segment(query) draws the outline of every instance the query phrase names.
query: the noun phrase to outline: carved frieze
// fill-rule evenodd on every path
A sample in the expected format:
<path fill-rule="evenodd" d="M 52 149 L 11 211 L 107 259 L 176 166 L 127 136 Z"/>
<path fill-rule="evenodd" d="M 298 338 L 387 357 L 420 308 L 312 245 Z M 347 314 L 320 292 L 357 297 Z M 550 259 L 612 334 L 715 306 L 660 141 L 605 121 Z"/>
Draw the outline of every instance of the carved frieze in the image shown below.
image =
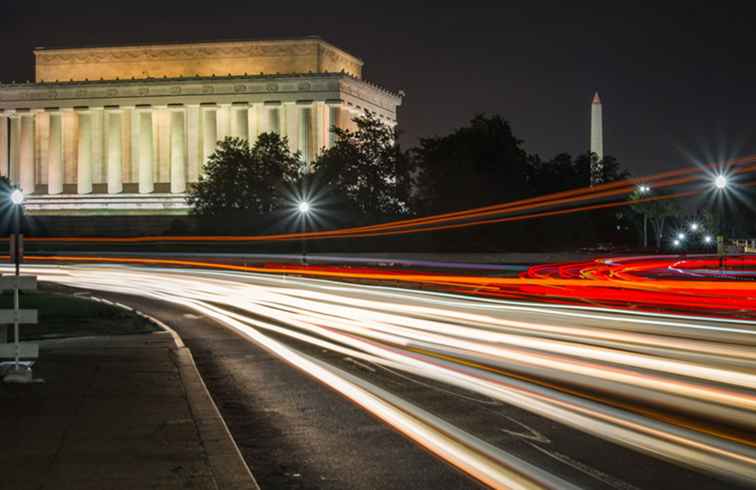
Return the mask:
<path fill-rule="evenodd" d="M 53 52 L 37 51 L 37 61 L 46 64 L 67 64 L 121 62 L 143 59 L 158 60 L 187 60 L 204 59 L 214 57 L 277 57 L 298 56 L 314 54 L 317 48 L 315 44 L 304 42 L 293 42 L 291 43 L 243 43 L 228 46 L 221 43 L 215 46 L 209 45 L 202 45 L 172 48 L 166 47 L 92 48 L 77 50 L 67 50 L 63 52 Z"/>

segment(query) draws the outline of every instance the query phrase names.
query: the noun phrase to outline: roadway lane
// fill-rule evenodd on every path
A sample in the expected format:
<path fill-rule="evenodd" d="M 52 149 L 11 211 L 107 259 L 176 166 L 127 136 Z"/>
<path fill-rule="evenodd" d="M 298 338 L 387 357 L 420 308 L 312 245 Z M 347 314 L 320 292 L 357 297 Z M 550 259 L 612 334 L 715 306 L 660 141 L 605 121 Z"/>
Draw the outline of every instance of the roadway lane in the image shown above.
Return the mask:
<path fill-rule="evenodd" d="M 753 448 L 743 434 L 752 428 L 753 332 L 746 324 L 587 312 L 579 309 L 544 308 L 429 293 L 289 278 L 283 279 L 247 274 L 114 268 L 73 267 L 40 271 L 45 278 L 60 284 L 97 290 L 99 294 L 139 294 L 121 299 L 155 316 L 177 329 L 197 358 L 198 365 L 244 453 L 264 487 L 317 488 L 466 488 L 477 485 L 371 418 L 344 397 L 355 401 L 448 461 L 490 483 L 532 483 L 564 489 L 571 484 L 584 488 L 734 488 L 733 484 L 615 445 L 621 443 L 683 463 L 749 479 Z M 343 398 L 302 374 L 302 369 L 343 394 Z M 381 407 L 364 397 L 366 391 L 384 403 Z"/>

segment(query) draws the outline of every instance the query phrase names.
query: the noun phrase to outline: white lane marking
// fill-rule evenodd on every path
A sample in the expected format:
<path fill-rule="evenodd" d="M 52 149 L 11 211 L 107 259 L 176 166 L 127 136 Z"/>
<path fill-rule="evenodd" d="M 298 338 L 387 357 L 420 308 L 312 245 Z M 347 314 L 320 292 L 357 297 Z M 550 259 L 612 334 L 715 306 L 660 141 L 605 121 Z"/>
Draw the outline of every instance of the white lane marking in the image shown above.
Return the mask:
<path fill-rule="evenodd" d="M 376 369 L 361 362 L 355 360 L 350 357 L 345 357 L 344 360 L 367 370 L 374 373 L 376 372 Z"/>
<path fill-rule="evenodd" d="M 381 365 L 377 366 L 381 368 L 397 377 L 432 390 L 448 394 L 462 399 L 486 405 L 502 405 L 497 400 L 491 399 L 486 400 L 465 395 L 420 381 L 404 375 L 388 367 Z"/>
<path fill-rule="evenodd" d="M 511 431 L 506 429 L 500 428 L 500 431 L 515 437 L 521 438 L 536 442 L 540 442 L 544 444 L 550 444 L 551 442 L 549 438 L 534 429 L 515 419 L 506 415 L 505 419 L 506 418 L 515 424 L 523 428 L 527 432 L 521 432 Z"/>
<path fill-rule="evenodd" d="M 598 481 L 618 490 L 639 490 L 639 488 L 631 484 L 610 475 L 579 461 L 573 459 L 568 456 L 552 450 L 548 450 L 533 443 L 529 443 L 530 446 L 552 458 L 585 474 Z"/>

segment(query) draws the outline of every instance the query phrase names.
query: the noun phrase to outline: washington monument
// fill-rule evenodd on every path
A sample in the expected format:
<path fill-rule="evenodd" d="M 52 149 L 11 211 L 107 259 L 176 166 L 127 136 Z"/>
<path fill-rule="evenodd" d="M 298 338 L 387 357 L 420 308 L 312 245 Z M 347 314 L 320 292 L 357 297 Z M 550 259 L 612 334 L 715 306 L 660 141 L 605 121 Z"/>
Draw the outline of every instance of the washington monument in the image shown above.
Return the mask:
<path fill-rule="evenodd" d="M 590 148 L 591 152 L 597 156 L 598 162 L 602 161 L 604 157 L 603 134 L 602 103 L 597 91 L 593 98 L 592 104 L 591 127 L 591 144 Z M 601 164 L 599 162 L 592 171 L 591 185 L 598 183 L 601 168 Z"/>

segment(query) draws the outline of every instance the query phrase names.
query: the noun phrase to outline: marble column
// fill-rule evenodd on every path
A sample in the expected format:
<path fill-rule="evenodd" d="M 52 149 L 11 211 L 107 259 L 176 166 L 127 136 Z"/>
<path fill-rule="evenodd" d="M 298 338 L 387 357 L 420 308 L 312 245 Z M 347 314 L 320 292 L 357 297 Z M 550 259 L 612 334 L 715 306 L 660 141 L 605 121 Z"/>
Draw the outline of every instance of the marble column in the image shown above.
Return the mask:
<path fill-rule="evenodd" d="M 155 146 L 155 160 L 156 166 L 154 174 L 155 182 L 160 183 L 168 183 L 170 179 L 170 169 L 171 163 L 170 159 L 171 137 L 170 131 L 171 111 L 165 106 L 161 106 L 157 107 L 153 106 L 153 143 Z"/>
<path fill-rule="evenodd" d="M 242 139 L 249 140 L 249 120 L 248 113 L 249 111 L 247 107 L 232 107 L 231 134 L 233 137 Z"/>
<path fill-rule="evenodd" d="M 8 129 L 9 119 L 6 114 L 0 114 L 0 176 L 8 177 L 9 156 L 8 152 L 9 146 L 9 140 Z"/>
<path fill-rule="evenodd" d="M 222 141 L 227 137 L 231 135 L 231 104 L 220 104 L 219 108 L 217 112 L 217 123 L 218 127 L 217 132 L 217 137 L 218 141 Z"/>
<path fill-rule="evenodd" d="M 138 170 L 139 188 L 139 193 L 145 194 L 152 193 L 154 189 L 153 162 L 153 129 L 152 112 L 148 110 L 139 111 L 139 166 Z"/>
<path fill-rule="evenodd" d="M 194 183 L 198 182 L 202 164 L 201 138 L 200 137 L 200 109 L 198 105 L 188 105 L 186 114 L 187 122 L 187 138 L 188 142 L 187 157 L 188 161 L 187 178 L 189 182 Z"/>
<path fill-rule="evenodd" d="M 312 115 L 313 111 L 311 106 L 299 106 L 298 142 L 297 151 L 301 154 L 302 160 L 307 168 L 313 159 L 312 142 Z"/>
<path fill-rule="evenodd" d="M 287 138 L 290 151 L 293 153 L 297 152 L 299 148 L 299 126 L 301 115 L 301 108 L 294 103 L 286 103 L 283 105 L 284 113 L 284 120 L 282 126 L 282 134 Z"/>
<path fill-rule="evenodd" d="M 121 119 L 121 143 L 122 159 L 121 176 L 122 184 L 133 183 L 136 172 L 132 171 L 133 153 L 135 150 L 132 144 L 132 135 L 133 127 L 132 122 L 134 107 L 130 106 L 120 106 Z"/>
<path fill-rule="evenodd" d="M 139 109 L 135 107 L 130 111 L 131 115 L 131 156 L 132 160 L 130 165 L 129 180 L 130 183 L 139 183 L 139 174 L 141 155 L 141 145 L 140 130 L 141 122 L 140 115 L 141 113 Z"/>
<path fill-rule="evenodd" d="M 336 142 L 336 134 L 333 127 L 340 127 L 340 109 L 339 105 L 334 104 L 328 106 L 329 117 L 328 136 L 327 145 L 329 149 L 334 146 Z"/>
<path fill-rule="evenodd" d="M 77 138 L 79 121 L 76 112 L 72 109 L 65 108 L 61 110 L 61 117 L 63 148 L 64 184 L 73 185 L 78 183 L 77 172 L 78 160 L 77 156 L 78 148 L 78 142 Z"/>
<path fill-rule="evenodd" d="M 110 111 L 107 115 L 107 173 L 107 186 L 109 194 L 120 194 L 123 190 L 123 177 L 122 173 L 123 167 L 122 122 L 123 114 L 119 111 Z"/>
<path fill-rule="evenodd" d="M 254 145 L 260 133 L 261 113 L 262 104 L 254 104 L 249 107 L 248 114 L 248 127 L 249 139 L 250 145 Z"/>
<path fill-rule="evenodd" d="M 63 126 L 62 125 L 62 115 L 58 112 L 50 112 L 49 135 L 48 160 L 48 194 L 59 194 L 63 192 L 64 176 Z"/>
<path fill-rule="evenodd" d="M 171 156 L 170 180 L 172 193 L 182 193 L 186 191 L 186 142 L 185 135 L 184 114 L 184 110 L 173 110 L 171 114 L 170 134 Z"/>
<path fill-rule="evenodd" d="M 329 142 L 328 134 L 329 132 L 329 118 L 330 114 L 329 107 L 323 102 L 315 102 L 313 108 L 314 112 L 313 125 L 313 129 L 315 136 L 315 140 L 314 145 L 316 154 L 315 157 L 319 155 L 322 150 L 328 148 Z"/>
<path fill-rule="evenodd" d="M 21 117 L 21 124 L 19 156 L 19 185 L 26 195 L 34 192 L 35 180 L 34 153 L 34 128 L 35 116 L 31 113 L 24 113 Z"/>
<path fill-rule="evenodd" d="M 77 192 L 80 194 L 87 194 L 92 193 L 92 117 L 90 113 L 81 112 L 78 116 L 79 126 L 77 177 Z"/>
<path fill-rule="evenodd" d="M 19 153 L 20 141 L 21 121 L 19 115 L 16 113 L 10 115 L 10 131 L 9 135 L 10 143 L 10 147 L 9 178 L 13 184 L 18 184 L 19 174 Z"/>
<path fill-rule="evenodd" d="M 203 109 L 203 145 L 204 149 L 203 156 L 203 166 L 206 164 L 209 158 L 214 152 L 216 148 L 218 140 L 217 126 L 217 111 L 214 109 Z"/>
<path fill-rule="evenodd" d="M 50 129 L 50 111 L 37 110 L 34 116 L 35 120 L 35 186 L 49 186 L 48 178 L 49 176 L 49 151 Z"/>
<path fill-rule="evenodd" d="M 106 159 L 104 155 L 104 109 L 101 107 L 91 108 L 92 140 L 92 151 L 91 155 L 92 167 L 92 181 L 96 184 L 101 184 L 106 182 L 105 176 L 106 172 Z"/>

